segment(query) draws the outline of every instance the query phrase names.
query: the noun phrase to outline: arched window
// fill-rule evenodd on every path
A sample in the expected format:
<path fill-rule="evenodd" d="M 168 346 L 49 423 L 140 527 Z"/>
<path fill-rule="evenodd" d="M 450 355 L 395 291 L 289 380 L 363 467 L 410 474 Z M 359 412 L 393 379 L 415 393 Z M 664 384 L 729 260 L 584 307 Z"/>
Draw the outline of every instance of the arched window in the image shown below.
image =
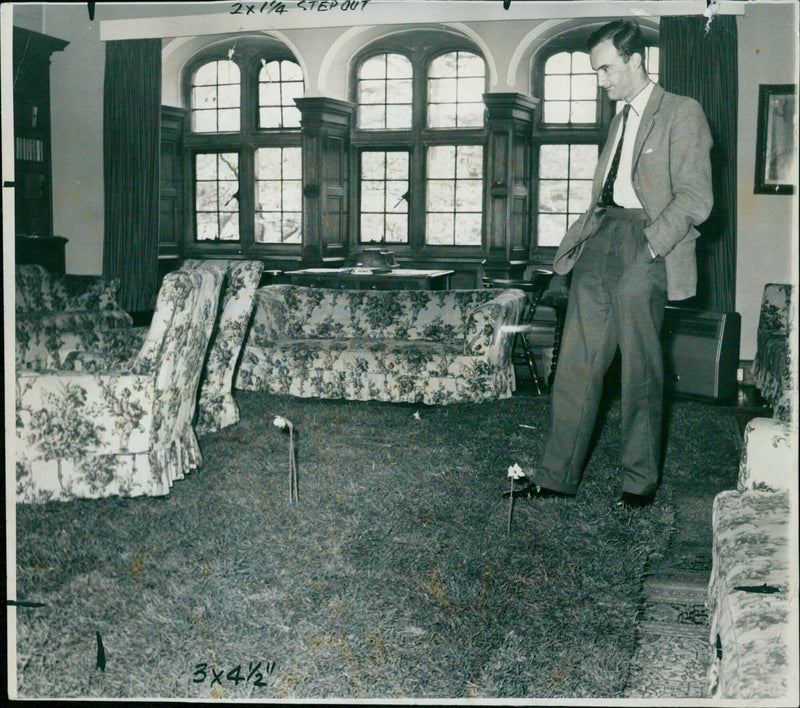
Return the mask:
<path fill-rule="evenodd" d="M 354 64 L 353 99 L 357 106 L 353 144 L 358 155 L 358 243 L 384 242 L 411 249 L 481 247 L 482 207 L 485 133 L 483 95 L 486 81 L 484 60 L 470 46 L 450 36 L 434 38 L 418 33 L 404 41 L 392 40 L 361 55 Z"/>
<path fill-rule="evenodd" d="M 193 76 L 191 92 L 192 130 L 198 133 L 232 131 L 238 131 L 240 127 L 240 72 L 238 66 L 231 60 L 208 61 L 199 67 Z"/>
<path fill-rule="evenodd" d="M 184 76 L 184 90 L 190 113 L 188 131 L 184 141 L 192 191 L 193 227 L 187 237 L 187 251 L 238 252 L 256 254 L 284 250 L 288 247 L 299 249 L 302 239 L 302 190 L 300 114 L 293 99 L 302 97 L 304 89 L 302 70 L 285 49 L 272 40 L 239 39 L 205 50 L 188 66 Z"/>
<path fill-rule="evenodd" d="M 538 190 L 536 224 L 537 246 L 542 247 L 557 247 L 567 229 L 589 206 L 594 171 L 614 113 L 621 108 L 621 101 L 615 106 L 599 88 L 585 47 L 586 35 L 582 34 L 559 39 L 540 52 L 540 60 L 535 63 L 533 82 L 535 94 L 541 97 L 539 117 L 535 130 L 535 170 Z M 658 47 L 653 44 L 647 47 L 645 62 L 650 78 L 658 82 Z"/>

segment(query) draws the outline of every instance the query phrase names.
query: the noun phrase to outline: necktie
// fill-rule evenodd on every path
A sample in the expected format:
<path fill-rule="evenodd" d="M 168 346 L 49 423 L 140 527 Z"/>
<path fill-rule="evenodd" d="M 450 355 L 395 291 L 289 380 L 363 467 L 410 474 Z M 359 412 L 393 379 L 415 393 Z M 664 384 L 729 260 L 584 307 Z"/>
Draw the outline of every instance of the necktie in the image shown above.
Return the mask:
<path fill-rule="evenodd" d="M 622 130 L 610 168 L 602 189 L 600 202 L 601 206 L 617 206 L 613 199 L 614 184 L 618 171 L 628 115 L 631 107 L 627 102 L 623 109 L 623 117 Z"/>

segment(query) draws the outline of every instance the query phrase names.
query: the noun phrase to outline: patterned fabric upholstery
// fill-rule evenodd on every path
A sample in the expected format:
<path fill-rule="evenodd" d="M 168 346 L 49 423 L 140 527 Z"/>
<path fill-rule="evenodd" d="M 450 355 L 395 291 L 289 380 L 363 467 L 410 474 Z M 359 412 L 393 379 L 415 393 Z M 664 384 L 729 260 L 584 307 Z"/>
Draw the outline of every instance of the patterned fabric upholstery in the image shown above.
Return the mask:
<path fill-rule="evenodd" d="M 738 492 L 730 490 L 717 495 L 713 509 L 714 539 L 712 585 L 709 595 L 711 622 L 712 659 L 709 674 L 709 693 L 716 698 L 727 699 L 781 698 L 787 696 L 790 673 L 789 652 L 790 629 L 790 598 L 795 589 L 790 582 L 788 541 L 790 508 L 788 492 Z"/>
<path fill-rule="evenodd" d="M 514 384 L 511 354 L 512 337 L 501 335 L 501 325 L 517 323 L 526 297 L 520 290 L 387 291 L 322 289 L 290 285 L 271 285 L 258 290 L 256 309 L 236 381 L 236 388 L 310 397 L 416 402 L 431 404 L 489 400 L 511 396 Z"/>
<path fill-rule="evenodd" d="M 709 667 L 707 681 L 708 696 L 721 699 L 783 699 L 797 691 L 790 651 L 792 638 L 797 636 L 796 586 L 792 580 L 789 541 L 791 537 L 791 497 L 796 489 L 797 453 L 797 431 L 786 422 L 758 417 L 746 426 L 737 490 L 722 491 L 714 500 L 712 521 L 713 533 L 713 561 L 708 593 L 708 607 L 711 619 Z"/>
<path fill-rule="evenodd" d="M 132 327 L 132 317 L 117 306 L 116 297 L 119 287 L 119 279 L 104 279 L 100 277 L 67 275 L 54 280 L 43 267 L 36 265 L 22 265 L 15 268 L 15 356 L 17 369 L 42 369 L 52 367 L 57 360 L 57 352 L 62 345 L 62 338 L 65 333 L 97 329 L 105 330 Z"/>
<path fill-rule="evenodd" d="M 255 295 L 263 269 L 263 261 L 214 260 L 186 260 L 181 269 L 220 268 L 226 275 L 220 311 L 212 336 L 207 360 L 202 374 L 198 404 L 198 412 L 195 427 L 199 434 L 215 431 L 236 423 L 239 419 L 239 410 L 232 394 L 234 373 L 238 363 L 255 304 Z"/>
<path fill-rule="evenodd" d="M 757 333 L 757 349 L 752 369 L 755 381 L 763 397 L 772 406 L 774 417 L 787 421 L 791 418 L 793 388 L 790 346 L 791 326 L 796 316 L 796 290 L 789 284 L 767 284 L 764 289 Z"/>
<path fill-rule="evenodd" d="M 125 365 L 141 348 L 150 328 L 144 327 L 132 327 L 107 330 L 94 329 L 65 333 L 60 336 L 58 349 L 52 353 L 52 360 L 48 368 L 62 370 L 94 372 Z"/>
<path fill-rule="evenodd" d="M 209 346 L 208 355 L 201 377 L 195 429 L 198 434 L 205 434 L 236 423 L 239 419 L 239 411 L 232 394 L 234 373 L 239 361 L 255 302 L 255 294 L 263 269 L 263 261 L 199 260 L 189 259 L 181 266 L 181 270 L 217 269 L 224 278 L 219 311 Z M 51 368 L 91 371 L 123 363 L 142 346 L 146 328 L 130 328 L 123 332 L 117 330 L 103 331 L 94 330 L 72 333 L 60 336 L 56 360 L 51 363 Z"/>
<path fill-rule="evenodd" d="M 203 462 L 192 426 L 199 377 L 214 324 L 222 279 L 219 271 L 205 271 L 169 273 L 162 284 L 152 323 L 137 354 L 127 364 L 101 372 L 50 371 L 46 372 L 18 371 L 16 405 L 16 497 L 18 502 L 38 502 L 112 496 L 167 495 L 172 483 Z"/>
<path fill-rule="evenodd" d="M 745 427 L 743 449 L 741 454 L 737 487 L 739 491 L 757 490 L 766 491 L 786 490 L 790 488 L 790 483 L 797 470 L 797 432 L 794 426 L 773 418 L 760 418 L 751 419 Z"/>

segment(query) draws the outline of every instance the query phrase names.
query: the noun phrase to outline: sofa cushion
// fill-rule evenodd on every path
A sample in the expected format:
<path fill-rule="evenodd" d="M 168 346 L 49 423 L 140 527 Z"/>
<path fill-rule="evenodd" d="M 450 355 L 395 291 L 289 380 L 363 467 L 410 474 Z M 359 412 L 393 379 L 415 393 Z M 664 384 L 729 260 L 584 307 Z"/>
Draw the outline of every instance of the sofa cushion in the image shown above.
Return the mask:
<path fill-rule="evenodd" d="M 287 308 L 286 335 L 291 338 L 317 337 L 330 338 L 346 338 L 353 337 L 408 340 L 451 341 L 464 336 L 468 312 L 497 294 L 490 291 L 478 290 L 446 291 L 353 291 L 291 286 L 284 286 Z"/>
<path fill-rule="evenodd" d="M 789 424 L 777 419 L 759 417 L 749 421 L 745 428 L 742 453 L 740 460 L 737 487 L 740 491 L 753 490 L 777 490 L 788 489 L 797 470 L 797 430 Z"/>
<path fill-rule="evenodd" d="M 26 313 L 44 311 L 93 310 L 120 310 L 117 300 L 120 284 L 119 278 L 104 278 L 103 276 L 67 274 L 54 279 L 44 268 L 38 265 L 24 265 L 15 267 L 15 309 L 17 313 Z"/>
<path fill-rule="evenodd" d="M 89 329 L 105 330 L 132 326 L 132 317 L 118 306 L 116 298 L 120 283 L 119 279 L 90 275 L 65 275 L 54 279 L 43 267 L 36 265 L 23 265 L 15 267 L 15 356 L 17 369 L 59 368 L 59 350 L 66 344 L 61 340 L 62 334 L 79 332 Z"/>
<path fill-rule="evenodd" d="M 198 433 L 212 432 L 236 423 L 239 419 L 239 410 L 232 394 L 233 380 L 250 322 L 255 300 L 255 295 L 263 269 L 263 262 L 252 260 L 210 260 L 188 259 L 181 267 L 185 270 L 215 268 L 225 275 L 219 313 L 212 336 L 201 380 L 195 428 Z"/>
<path fill-rule="evenodd" d="M 769 283 L 764 287 L 757 331 L 757 346 L 752 368 L 755 382 L 764 398 L 772 405 L 774 417 L 787 421 L 791 420 L 792 409 L 791 402 L 794 387 L 789 342 L 796 317 L 796 290 L 791 284 Z"/>

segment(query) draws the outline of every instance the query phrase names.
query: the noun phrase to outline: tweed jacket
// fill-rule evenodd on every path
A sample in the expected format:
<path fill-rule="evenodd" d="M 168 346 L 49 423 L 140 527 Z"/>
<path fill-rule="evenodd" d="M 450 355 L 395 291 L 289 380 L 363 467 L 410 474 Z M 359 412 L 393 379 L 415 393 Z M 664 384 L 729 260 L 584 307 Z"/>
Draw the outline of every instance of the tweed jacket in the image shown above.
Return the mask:
<path fill-rule="evenodd" d="M 708 219 L 713 203 L 710 155 L 712 140 L 708 124 L 702 109 L 695 100 L 667 92 L 661 86 L 655 85 L 642 115 L 633 150 L 632 177 L 633 187 L 648 219 L 644 234 L 653 252 L 665 259 L 669 300 L 681 300 L 696 294 L 697 273 L 695 241 L 699 234 L 695 226 Z M 611 122 L 608 139 L 600 156 L 594 177 L 590 208 L 568 230 L 555 256 L 554 271 L 564 275 L 570 271 L 579 257 L 584 243 L 595 231 L 600 222 L 601 210 L 596 209 L 618 126 L 621 116 L 621 111 Z"/>

